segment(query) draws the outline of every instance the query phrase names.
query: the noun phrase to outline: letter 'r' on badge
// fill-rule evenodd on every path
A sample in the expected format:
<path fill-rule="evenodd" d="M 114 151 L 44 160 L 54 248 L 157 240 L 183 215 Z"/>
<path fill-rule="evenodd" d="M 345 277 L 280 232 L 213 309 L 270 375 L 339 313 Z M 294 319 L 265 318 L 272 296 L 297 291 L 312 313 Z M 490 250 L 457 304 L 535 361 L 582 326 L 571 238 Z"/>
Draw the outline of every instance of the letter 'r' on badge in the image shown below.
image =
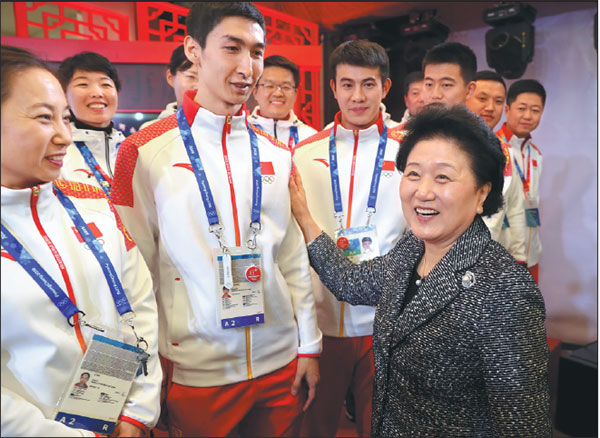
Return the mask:
<path fill-rule="evenodd" d="M 349 247 L 349 243 L 348 239 L 344 237 L 340 237 L 337 241 L 337 247 L 343 250 Z"/>

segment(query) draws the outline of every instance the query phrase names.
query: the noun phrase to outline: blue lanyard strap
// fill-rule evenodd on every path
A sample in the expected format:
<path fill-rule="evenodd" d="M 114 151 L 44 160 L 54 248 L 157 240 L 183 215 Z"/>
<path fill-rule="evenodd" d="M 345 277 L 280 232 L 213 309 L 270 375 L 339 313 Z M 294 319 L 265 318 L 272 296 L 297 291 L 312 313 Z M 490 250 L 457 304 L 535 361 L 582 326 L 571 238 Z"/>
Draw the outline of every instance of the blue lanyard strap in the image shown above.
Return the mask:
<path fill-rule="evenodd" d="M 343 229 L 343 209 L 339 177 L 337 153 L 336 141 L 334 131 L 336 127 L 332 127 L 330 132 L 329 141 L 329 152 L 330 172 L 333 198 L 335 215 L 338 220 L 339 227 Z M 378 194 L 378 190 L 387 142 L 387 128 L 384 124 L 380 138 L 371 181 L 367 206 L 367 211 L 370 217 L 375 211 Z"/>
<path fill-rule="evenodd" d="M 201 161 L 189 124 L 181 107 L 177 111 L 177 119 L 183 142 L 192 166 L 198 185 L 207 216 L 211 231 L 216 230 L 220 225 L 219 217 L 216 208 L 208 180 Z M 252 176 L 253 182 L 252 199 L 251 222 L 250 227 L 254 233 L 261 228 L 260 222 L 262 195 L 262 177 L 260 163 L 260 157 L 257 138 L 256 134 L 250 126 L 246 126 L 250 137 L 250 142 L 252 162 Z M 220 240 L 220 235 L 218 231 L 217 236 Z"/>
<path fill-rule="evenodd" d="M 298 127 L 294 125 L 293 125 L 291 126 L 290 127 L 290 136 L 293 140 L 293 143 L 289 146 L 294 146 L 299 143 L 298 131 Z"/>
<path fill-rule="evenodd" d="M 74 143 L 79 150 L 91 171 L 92 171 L 95 177 L 98 181 L 102 189 L 110 199 L 110 190 L 111 186 L 110 184 L 98 169 L 99 165 L 97 161 L 85 143 L 81 141 L 75 141 Z"/>
<path fill-rule="evenodd" d="M 4 248 L 25 270 L 36 282 L 69 322 L 71 317 L 80 311 L 55 281 L 39 264 L 31 255 L 3 224 L 1 224 L 1 243 Z"/>
<path fill-rule="evenodd" d="M 99 263 L 107 282 L 118 312 L 121 316 L 132 311 L 131 307 L 113 265 L 101 244 L 97 240 L 69 198 L 54 184 L 53 186 L 59 200 L 65 209 L 79 232 Z"/>

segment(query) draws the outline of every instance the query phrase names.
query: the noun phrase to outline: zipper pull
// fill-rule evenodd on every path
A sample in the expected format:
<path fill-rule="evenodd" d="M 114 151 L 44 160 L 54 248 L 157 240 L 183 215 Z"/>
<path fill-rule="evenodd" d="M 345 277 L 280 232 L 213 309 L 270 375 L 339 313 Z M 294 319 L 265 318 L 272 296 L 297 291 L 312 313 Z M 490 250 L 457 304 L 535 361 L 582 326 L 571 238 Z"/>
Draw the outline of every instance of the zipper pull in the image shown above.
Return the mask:
<path fill-rule="evenodd" d="M 355 138 L 358 138 L 359 130 L 355 130 L 353 131 Z"/>
<path fill-rule="evenodd" d="M 226 130 L 227 134 L 230 134 L 231 132 L 231 122 L 232 118 L 229 114 L 227 117 L 226 115 Z"/>

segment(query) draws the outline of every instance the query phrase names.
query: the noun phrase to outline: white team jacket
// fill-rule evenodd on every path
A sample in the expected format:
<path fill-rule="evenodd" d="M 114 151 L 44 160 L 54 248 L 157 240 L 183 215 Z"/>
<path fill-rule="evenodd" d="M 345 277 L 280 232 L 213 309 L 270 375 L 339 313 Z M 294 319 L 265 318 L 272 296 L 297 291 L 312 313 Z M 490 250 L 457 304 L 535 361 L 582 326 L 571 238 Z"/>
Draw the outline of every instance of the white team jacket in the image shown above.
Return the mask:
<path fill-rule="evenodd" d="M 216 237 L 210 233 L 204 205 L 174 115 L 153 124 L 128 138 L 120 147 L 112 198 L 153 273 L 159 311 L 160 353 L 174 363 L 173 382 L 189 386 L 203 387 L 224 385 L 267 374 L 283 367 L 299 355 L 318 355 L 321 350 L 321 333 L 318 329 L 307 254 L 301 232 L 291 214 L 288 185 L 291 168 L 291 154 L 288 148 L 266 134 L 258 134 L 263 183 L 261 217 L 262 229 L 256 239 L 262 250 L 265 323 L 247 328 L 221 329 L 217 314 L 220 297 L 217 292 L 213 250 L 219 246 Z M 189 122 L 206 173 L 228 246 L 236 246 L 235 213 L 242 243 L 248 240 L 252 193 L 252 162 L 245 110 L 238 116 L 217 116 L 193 102 L 196 90 L 186 94 L 182 107 Z M 237 209 L 234 213 L 224 160 L 224 148 L 229 156 Z"/>
<path fill-rule="evenodd" d="M 164 110 L 160 113 L 156 119 L 150 120 L 146 122 L 141 125 L 139 130 L 140 130 L 159 120 L 160 120 L 176 113 L 177 109 L 177 102 L 172 102 L 168 104 L 167 104 Z"/>
<path fill-rule="evenodd" d="M 369 191 L 382 127 L 382 117 L 369 128 L 355 132 L 343 128 L 339 122 L 340 112 L 335 117 L 336 140 L 338 167 L 345 227 L 350 213 L 350 227 L 365 226 L 368 218 L 366 211 Z M 294 162 L 297 170 L 302 178 L 310 211 L 316 222 L 333 238 L 338 225 L 334 215 L 333 199 L 329 163 L 329 128 L 300 143 L 294 150 Z M 395 167 L 396 156 L 399 148 L 399 143 L 391 137 L 389 129 L 375 213 L 370 220 L 376 227 L 379 247 L 382 255 L 388 252 L 402 235 L 406 228 L 406 222 L 403 215 L 399 195 L 400 174 Z M 319 325 L 325 335 L 339 337 L 365 336 L 372 334 L 375 308 L 370 306 L 354 306 L 337 300 L 326 288 L 312 270 Z M 354 152 L 356 150 L 356 162 L 354 186 L 352 194 L 352 204 L 349 208 L 351 170 Z"/>
<path fill-rule="evenodd" d="M 92 432 L 70 428 L 51 419 L 54 409 L 82 356 L 82 351 L 72 327 L 34 280 L 3 248 L 1 260 L 1 292 L 2 417 L 1 436 L 95 436 Z M 41 185 L 39 200 L 35 208 L 30 205 L 33 188 L 14 190 L 1 187 L 2 221 L 31 254 L 66 293 L 66 286 L 57 264 L 33 221 L 36 216 L 64 261 L 74 291 L 76 304 L 86 315 L 86 321 L 131 332 L 130 327 L 122 325 L 106 280 L 94 255 L 78 237 L 73 229 L 73 223 L 53 192 L 52 183 Z M 148 376 L 141 375 L 135 379 L 122 414 L 150 428 L 155 425 L 160 411 L 159 400 L 162 373 L 158 358 L 157 306 L 153 293 L 150 274 L 137 248 L 126 234 L 118 229 L 117 217 L 110 210 L 106 199 L 98 188 L 57 180 L 57 184 L 70 198 L 87 224 L 101 235 L 99 239 L 113 264 L 136 316 L 134 322 L 136 332 L 149 342 Z M 94 331 L 84 326 L 83 334 Z"/>
<path fill-rule="evenodd" d="M 125 138 L 124 134 L 113 127 L 111 134 L 109 135 L 102 131 L 75 128 L 75 123 L 71 123 L 73 142 L 77 141 L 83 141 L 89 149 L 104 173 L 112 180 L 113 177 L 118 147 Z M 61 170 L 60 177 L 67 180 L 76 181 L 100 187 L 99 183 L 93 174 L 76 145 L 73 143 L 67 148 L 67 153 L 63 162 L 63 166 Z"/>
<path fill-rule="evenodd" d="M 290 135 L 290 126 L 296 126 L 298 130 L 298 141 L 300 142 L 309 137 L 317 133 L 315 129 L 301 121 L 292 110 L 290 113 L 289 118 L 285 120 L 275 120 L 271 118 L 267 118 L 260 115 L 260 109 L 257 105 L 249 117 L 249 121 L 255 125 L 259 125 L 263 130 L 289 147 L 293 147 L 296 145 Z"/>
<path fill-rule="evenodd" d="M 499 240 L 504 245 L 517 261 L 526 262 L 528 267 L 538 264 L 542 249 L 539 227 L 527 227 L 524 206 L 525 199 L 522 182 L 513 160 L 513 182 L 515 193 L 513 203 L 518 212 L 514 219 L 509 218 L 509 229 L 503 229 L 503 234 Z M 526 176 L 527 169 L 528 154 L 531 150 L 531 168 L 530 189 L 528 193 L 529 199 L 536 200 L 539 206 L 539 186 L 542 169 L 542 153 L 531 141 L 530 136 L 523 145 L 524 139 L 519 138 L 511 133 L 504 123 L 501 129 L 497 131 L 497 135 L 511 146 L 514 159 Z M 525 154 L 525 160 L 522 159 Z"/>

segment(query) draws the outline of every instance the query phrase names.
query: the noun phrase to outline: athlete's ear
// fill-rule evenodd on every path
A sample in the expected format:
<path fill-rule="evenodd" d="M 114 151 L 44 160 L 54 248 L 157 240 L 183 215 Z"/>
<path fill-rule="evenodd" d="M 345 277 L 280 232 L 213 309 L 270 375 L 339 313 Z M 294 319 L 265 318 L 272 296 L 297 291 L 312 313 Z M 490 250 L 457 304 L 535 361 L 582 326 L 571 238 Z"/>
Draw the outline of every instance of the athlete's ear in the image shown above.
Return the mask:
<path fill-rule="evenodd" d="M 198 43 L 194 38 L 189 35 L 187 35 L 184 40 L 183 44 L 184 46 L 184 50 L 185 54 L 189 61 L 193 63 L 194 65 L 201 66 L 200 57 L 201 48 Z"/>

